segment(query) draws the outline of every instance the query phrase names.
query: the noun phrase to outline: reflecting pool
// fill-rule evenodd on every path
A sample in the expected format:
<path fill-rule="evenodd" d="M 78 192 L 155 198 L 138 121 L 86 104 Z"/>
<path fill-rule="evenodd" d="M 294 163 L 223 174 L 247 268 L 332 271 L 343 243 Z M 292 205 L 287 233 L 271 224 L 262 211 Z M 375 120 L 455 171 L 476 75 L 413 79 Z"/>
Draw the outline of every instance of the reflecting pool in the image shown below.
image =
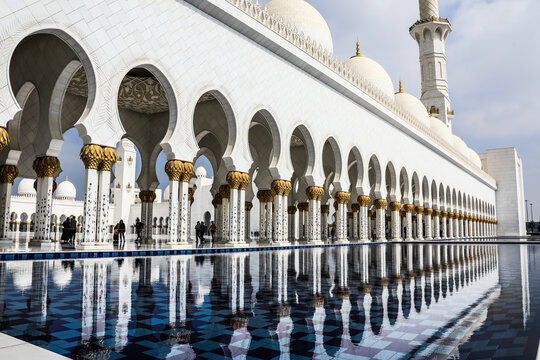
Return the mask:
<path fill-rule="evenodd" d="M 185 359 L 204 358 L 265 359 L 314 358 L 318 359 L 485 358 L 536 358 L 540 336 L 540 254 L 536 245 L 395 244 L 237 253 L 218 255 L 34 261 L 0 262 L 0 325 L 3 332 L 72 358 L 119 359 Z"/>

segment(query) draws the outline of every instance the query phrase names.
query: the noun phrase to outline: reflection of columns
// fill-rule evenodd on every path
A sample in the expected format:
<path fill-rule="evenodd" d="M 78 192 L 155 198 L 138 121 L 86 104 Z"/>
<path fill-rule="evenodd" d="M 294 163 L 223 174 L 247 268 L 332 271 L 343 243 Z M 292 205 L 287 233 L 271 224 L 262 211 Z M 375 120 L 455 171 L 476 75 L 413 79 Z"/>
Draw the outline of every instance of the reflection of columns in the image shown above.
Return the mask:
<path fill-rule="evenodd" d="M 287 210 L 288 196 L 292 188 L 291 182 L 284 180 L 274 180 L 271 185 L 274 194 L 273 205 L 273 213 L 274 242 L 280 244 L 284 244 L 288 243 L 288 212 Z"/>
<path fill-rule="evenodd" d="M 169 214 L 168 235 L 167 244 L 171 245 L 173 244 L 177 244 L 178 240 L 178 234 L 179 204 L 178 205 L 179 197 L 179 183 L 183 168 L 182 162 L 178 160 L 169 160 L 165 166 L 165 171 L 169 178 Z"/>
<path fill-rule="evenodd" d="M 359 216 L 360 206 L 358 203 L 354 203 L 350 206 L 353 214 L 352 225 L 352 236 L 353 240 L 358 240 L 359 238 Z"/>
<path fill-rule="evenodd" d="M 247 243 L 251 243 L 251 211 L 253 207 L 253 206 L 252 202 L 246 201 L 245 204 L 245 234 L 244 238 Z"/>
<path fill-rule="evenodd" d="M 37 177 L 35 225 L 35 233 L 34 240 L 44 243 L 50 242 L 50 227 L 52 208 L 52 200 L 54 176 L 60 166 L 58 158 L 54 157 L 45 156 L 34 159 L 33 168 L 36 173 Z M 86 217 L 93 219 L 93 223 L 89 224 L 87 230 L 91 232 L 88 237 L 95 242 L 96 221 L 95 217 L 96 213 L 97 187 L 97 167 L 101 159 L 98 153 L 94 162 L 88 162 L 92 169 L 87 168 L 87 181 L 84 212 Z M 92 198 L 91 206 L 87 203 L 86 198 L 90 195 Z M 101 152 L 101 147 L 97 147 Z"/>
<path fill-rule="evenodd" d="M 414 205 L 410 204 L 409 204 L 404 205 L 406 223 L 406 227 L 405 231 L 406 235 L 406 241 L 413 241 L 413 228 L 412 213 L 414 209 Z"/>
<path fill-rule="evenodd" d="M 147 190 L 149 191 L 140 191 L 139 196 L 140 201 L 141 199 L 141 221 L 144 225 L 142 236 L 144 240 L 148 241 L 152 239 L 153 212 L 153 202 L 155 201 L 156 195 L 155 191 Z"/>
<path fill-rule="evenodd" d="M 289 225 L 288 233 L 289 235 L 289 241 L 295 241 L 296 239 L 296 217 L 295 215 L 297 211 L 297 207 L 295 206 L 288 206 Z"/>
<path fill-rule="evenodd" d="M 440 220 L 441 210 L 436 209 L 433 213 L 433 226 L 434 224 L 433 231 L 433 238 L 438 239 L 440 239 Z"/>
<path fill-rule="evenodd" d="M 18 170 L 16 166 L 10 165 L 2 165 L 0 168 L 0 240 L 7 239 L 8 235 L 10 216 L 11 195 L 13 182 L 18 175 Z M 18 229 L 15 230 L 18 232 Z"/>
<path fill-rule="evenodd" d="M 309 205 L 307 227 L 307 238 L 310 243 L 322 243 L 320 234 L 321 224 L 321 215 L 320 202 L 324 193 L 324 189 L 321 187 L 312 186 L 307 188 L 306 193 L 309 200 Z"/>
<path fill-rule="evenodd" d="M 328 240 L 329 236 L 328 231 L 328 219 L 330 207 L 329 205 L 321 205 L 321 214 L 322 218 L 321 225 L 321 231 L 322 231 L 321 235 L 321 239 L 324 240 Z"/>
<path fill-rule="evenodd" d="M 417 206 L 415 210 L 416 210 L 416 218 L 417 223 L 416 227 L 417 231 L 417 235 L 416 240 L 423 240 L 423 226 L 422 215 L 424 211 L 424 208 L 421 206 Z"/>
<path fill-rule="evenodd" d="M 391 202 L 390 204 L 391 218 L 391 240 L 394 241 L 401 241 L 401 220 L 400 215 L 401 203 L 399 202 Z"/>
<path fill-rule="evenodd" d="M 425 208 L 425 220 L 424 218 L 425 225 L 425 235 L 426 235 L 425 239 L 427 240 L 431 240 L 433 239 L 432 232 L 432 219 L 433 209 L 429 208 Z"/>
<path fill-rule="evenodd" d="M 359 196 L 357 200 L 359 204 L 359 233 L 360 241 L 364 242 L 369 241 L 369 232 L 368 211 L 368 207 L 370 203 L 370 196 Z"/>
<path fill-rule="evenodd" d="M 347 236 L 347 205 L 351 195 L 347 192 L 337 192 L 335 195 L 336 203 L 337 201 L 338 206 L 336 214 L 336 243 L 348 243 Z"/>
<path fill-rule="evenodd" d="M 111 171 L 113 166 L 117 161 L 118 157 L 115 149 L 110 147 L 103 147 L 103 159 L 98 167 L 99 175 L 98 198 L 98 217 L 97 221 L 98 225 L 98 232 L 97 241 L 98 245 L 113 245 L 109 243 L 109 209 L 110 197 Z"/>
<path fill-rule="evenodd" d="M 374 203 L 376 210 L 376 241 L 380 242 L 386 240 L 385 228 L 386 214 L 387 201 L 384 199 L 376 199 Z"/>

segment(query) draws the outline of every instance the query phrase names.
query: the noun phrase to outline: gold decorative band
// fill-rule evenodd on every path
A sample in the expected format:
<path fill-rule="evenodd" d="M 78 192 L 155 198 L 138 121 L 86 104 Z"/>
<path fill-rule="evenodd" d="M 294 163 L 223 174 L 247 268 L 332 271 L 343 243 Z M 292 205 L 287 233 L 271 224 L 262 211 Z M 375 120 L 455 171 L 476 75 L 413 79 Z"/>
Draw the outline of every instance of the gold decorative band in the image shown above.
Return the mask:
<path fill-rule="evenodd" d="M 35 159 L 33 163 L 33 168 L 36 173 L 38 178 L 53 177 L 60 167 L 60 163 L 57 157 L 43 156 L 45 157 L 40 157 Z"/>
<path fill-rule="evenodd" d="M 433 214 L 435 217 L 439 217 L 441 214 L 442 213 L 441 210 L 435 209 L 437 210 L 434 210 Z"/>
<path fill-rule="evenodd" d="M 340 191 L 341 192 L 337 192 L 335 198 L 338 204 L 347 204 L 350 199 L 350 195 L 348 192 L 344 192 Z"/>
<path fill-rule="evenodd" d="M 414 209 L 414 205 L 412 204 L 406 204 L 405 206 L 404 204 L 404 209 L 406 213 L 412 213 Z"/>
<path fill-rule="evenodd" d="M 98 168 L 99 171 L 111 171 L 114 164 L 117 162 L 118 158 L 117 154 L 115 149 L 111 147 L 104 147 L 102 148 L 103 152 L 103 158 Z"/>
<path fill-rule="evenodd" d="M 224 199 L 229 199 L 230 197 L 230 189 L 229 185 L 221 185 L 219 188 L 219 192 L 223 200 Z"/>
<path fill-rule="evenodd" d="M 371 200 L 369 196 L 361 195 L 363 196 L 359 196 L 357 199 L 358 202 L 361 207 L 365 207 L 369 206 Z"/>
<path fill-rule="evenodd" d="M 306 189 L 306 196 L 307 196 L 309 200 L 321 200 L 324 194 L 324 190 L 322 187 L 312 186 L 311 186 Z"/>
<path fill-rule="evenodd" d="M 180 181 L 180 178 L 183 171 L 183 165 L 182 161 L 178 160 L 168 160 L 165 166 L 165 171 L 168 176 L 170 181 Z"/>
<path fill-rule="evenodd" d="M 427 216 L 431 216 L 433 213 L 433 209 L 431 208 L 426 208 L 425 211 L 425 215 Z"/>
<path fill-rule="evenodd" d="M 329 205 L 321 205 L 321 213 L 323 214 L 327 214 L 328 216 L 330 208 Z"/>
<path fill-rule="evenodd" d="M 9 136 L 8 132 L 5 127 L 0 127 L 0 151 L 4 149 L 9 143 Z"/>
<path fill-rule="evenodd" d="M 351 210 L 354 212 L 358 212 L 360 209 L 360 205 L 358 203 L 355 203 L 351 204 Z"/>
<path fill-rule="evenodd" d="M 140 191 L 139 196 L 140 199 L 142 203 L 152 203 L 154 202 L 156 198 L 156 194 L 155 191 Z"/>
<path fill-rule="evenodd" d="M 379 210 L 384 209 L 386 209 L 387 205 L 387 201 L 384 199 L 376 199 L 374 203 L 375 208 Z"/>
<path fill-rule="evenodd" d="M 420 206 L 417 206 L 415 209 L 417 214 L 419 215 L 423 214 L 424 211 L 424 207 Z"/>
<path fill-rule="evenodd" d="M 391 212 L 392 211 L 399 211 L 401 208 L 401 203 L 399 202 L 391 202 L 389 207 L 390 207 Z"/>
<path fill-rule="evenodd" d="M 16 166 L 12 165 L 4 165 L 0 166 L 0 183 L 3 184 L 13 184 L 14 181 L 18 175 L 18 170 Z"/>
<path fill-rule="evenodd" d="M 246 201 L 245 204 L 245 211 L 251 211 L 253 207 L 253 206 L 252 202 Z"/>
<path fill-rule="evenodd" d="M 282 196 L 288 196 L 292 188 L 292 185 L 290 181 L 284 180 L 274 180 L 271 185 L 272 190 L 274 191 L 275 195 Z"/>
<path fill-rule="evenodd" d="M 297 210 L 296 206 L 288 206 L 288 214 L 292 215 L 296 213 L 297 211 Z"/>

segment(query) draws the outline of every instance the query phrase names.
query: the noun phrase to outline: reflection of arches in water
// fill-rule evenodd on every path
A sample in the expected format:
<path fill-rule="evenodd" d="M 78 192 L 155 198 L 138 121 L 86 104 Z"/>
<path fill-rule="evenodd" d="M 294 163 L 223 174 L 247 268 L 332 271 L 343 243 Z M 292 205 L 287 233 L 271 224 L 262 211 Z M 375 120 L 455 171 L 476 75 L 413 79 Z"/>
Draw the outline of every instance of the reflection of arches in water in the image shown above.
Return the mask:
<path fill-rule="evenodd" d="M 204 214 L 204 220 L 205 226 L 209 227 L 210 226 L 211 216 L 210 212 L 206 211 Z"/>

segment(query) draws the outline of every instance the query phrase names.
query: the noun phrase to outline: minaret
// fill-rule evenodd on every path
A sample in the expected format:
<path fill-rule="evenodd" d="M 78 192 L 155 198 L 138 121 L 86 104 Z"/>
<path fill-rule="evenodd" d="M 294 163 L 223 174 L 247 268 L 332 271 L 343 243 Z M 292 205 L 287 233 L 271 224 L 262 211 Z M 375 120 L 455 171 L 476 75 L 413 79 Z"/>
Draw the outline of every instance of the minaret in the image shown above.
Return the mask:
<path fill-rule="evenodd" d="M 419 46 L 422 83 L 422 90 L 421 101 L 430 109 L 432 114 L 444 122 L 447 126 L 451 126 L 451 121 L 453 117 L 454 113 L 451 109 L 447 78 L 446 65 L 445 44 L 447 37 L 452 30 L 450 22 L 446 19 L 439 17 L 438 0 L 419 0 L 420 12 L 420 20 L 415 23 L 410 29 L 410 34 L 417 42 Z"/>

